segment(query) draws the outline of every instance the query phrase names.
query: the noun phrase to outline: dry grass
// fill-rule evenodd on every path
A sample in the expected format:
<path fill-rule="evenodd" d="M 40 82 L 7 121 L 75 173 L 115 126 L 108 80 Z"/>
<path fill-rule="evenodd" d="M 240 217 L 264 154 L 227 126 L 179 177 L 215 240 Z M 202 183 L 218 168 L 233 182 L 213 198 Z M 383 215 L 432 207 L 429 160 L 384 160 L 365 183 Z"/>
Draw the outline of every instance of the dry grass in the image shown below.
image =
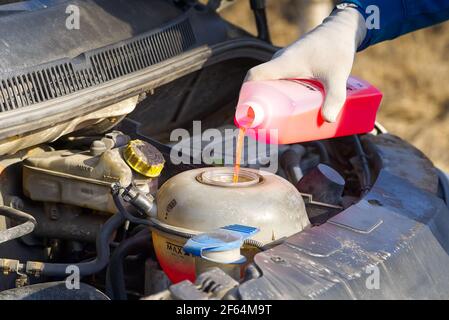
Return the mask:
<path fill-rule="evenodd" d="M 358 54 L 354 68 L 353 74 L 361 77 L 379 88 L 385 94 L 378 119 L 389 131 L 409 141 L 420 149 L 442 169 L 449 171 L 449 63 L 448 59 L 449 41 L 449 22 L 434 27 L 412 33 L 395 40 L 376 45 Z M 297 26 L 297 10 L 294 4 L 295 0 L 278 0 L 269 2 L 268 15 L 273 41 L 276 45 L 283 46 L 292 42 L 300 35 Z M 227 19 L 255 34 L 252 14 L 246 1 L 241 1 L 222 13 Z"/>

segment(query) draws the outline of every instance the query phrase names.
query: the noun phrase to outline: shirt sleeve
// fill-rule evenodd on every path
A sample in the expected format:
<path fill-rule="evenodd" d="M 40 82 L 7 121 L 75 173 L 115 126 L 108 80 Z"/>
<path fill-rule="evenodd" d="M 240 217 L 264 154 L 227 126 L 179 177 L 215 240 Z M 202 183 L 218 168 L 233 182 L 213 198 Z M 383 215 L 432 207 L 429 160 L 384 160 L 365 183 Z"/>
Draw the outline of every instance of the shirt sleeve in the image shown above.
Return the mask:
<path fill-rule="evenodd" d="M 367 35 L 358 50 L 362 50 L 370 46 L 383 41 L 390 40 L 412 31 L 434 25 L 449 19 L 449 0 L 347 0 L 340 2 L 354 4 L 362 15 L 364 16 L 366 21 L 371 22 L 367 24 Z M 378 13 L 379 24 L 373 23 L 375 17 L 372 15 Z"/>

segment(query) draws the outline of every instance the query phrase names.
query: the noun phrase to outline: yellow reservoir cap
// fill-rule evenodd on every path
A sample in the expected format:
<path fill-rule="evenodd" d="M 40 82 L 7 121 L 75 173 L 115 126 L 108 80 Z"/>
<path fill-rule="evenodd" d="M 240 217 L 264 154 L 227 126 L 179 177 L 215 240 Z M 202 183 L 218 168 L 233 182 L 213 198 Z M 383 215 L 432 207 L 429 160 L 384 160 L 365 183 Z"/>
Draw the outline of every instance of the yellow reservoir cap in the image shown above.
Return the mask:
<path fill-rule="evenodd" d="M 125 160 L 129 166 L 137 172 L 145 176 L 153 178 L 158 177 L 161 173 L 163 169 L 165 161 L 161 153 L 155 147 L 148 143 L 139 139 L 130 141 L 124 150 L 124 156 Z"/>

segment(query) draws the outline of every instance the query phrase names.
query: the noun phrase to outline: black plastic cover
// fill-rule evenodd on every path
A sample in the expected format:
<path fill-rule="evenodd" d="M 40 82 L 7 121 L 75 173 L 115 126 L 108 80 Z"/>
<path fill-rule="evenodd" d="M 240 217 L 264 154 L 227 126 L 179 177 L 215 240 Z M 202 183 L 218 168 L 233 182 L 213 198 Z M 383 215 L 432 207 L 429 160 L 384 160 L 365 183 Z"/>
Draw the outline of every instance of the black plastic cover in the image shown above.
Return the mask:
<path fill-rule="evenodd" d="M 186 11 L 181 10 L 170 1 L 156 0 L 82 0 L 73 1 L 58 0 L 41 0 L 46 6 L 30 6 L 27 10 L 0 15 L 0 113 L 44 102 L 108 82 L 149 67 L 179 55 L 189 50 L 204 44 L 211 45 L 227 38 L 226 24 L 213 12 L 207 10 L 203 7 L 194 7 Z M 66 26 L 66 22 L 72 12 L 69 6 L 76 6 L 79 10 L 79 29 L 71 29 Z"/>

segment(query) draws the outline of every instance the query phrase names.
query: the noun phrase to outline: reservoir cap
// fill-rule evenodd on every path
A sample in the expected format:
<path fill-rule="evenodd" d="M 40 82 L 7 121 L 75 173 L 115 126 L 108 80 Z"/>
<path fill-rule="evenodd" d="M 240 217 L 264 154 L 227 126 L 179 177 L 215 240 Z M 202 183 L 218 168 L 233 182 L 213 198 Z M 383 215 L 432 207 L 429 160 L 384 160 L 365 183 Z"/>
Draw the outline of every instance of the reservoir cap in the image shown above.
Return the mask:
<path fill-rule="evenodd" d="M 197 235 L 188 240 L 183 249 L 185 252 L 204 259 L 218 263 L 229 264 L 240 264 L 245 262 L 246 258 L 240 254 L 240 249 L 243 244 L 244 240 L 257 233 L 260 229 L 253 227 L 240 225 L 234 224 L 209 232 Z"/>
<path fill-rule="evenodd" d="M 145 176 L 149 177 L 154 178 L 159 176 L 164 166 L 165 161 L 162 155 L 157 148 L 146 142 L 138 139 L 130 141 L 126 147 L 123 152 L 125 160 L 129 166 L 137 172 Z"/>

